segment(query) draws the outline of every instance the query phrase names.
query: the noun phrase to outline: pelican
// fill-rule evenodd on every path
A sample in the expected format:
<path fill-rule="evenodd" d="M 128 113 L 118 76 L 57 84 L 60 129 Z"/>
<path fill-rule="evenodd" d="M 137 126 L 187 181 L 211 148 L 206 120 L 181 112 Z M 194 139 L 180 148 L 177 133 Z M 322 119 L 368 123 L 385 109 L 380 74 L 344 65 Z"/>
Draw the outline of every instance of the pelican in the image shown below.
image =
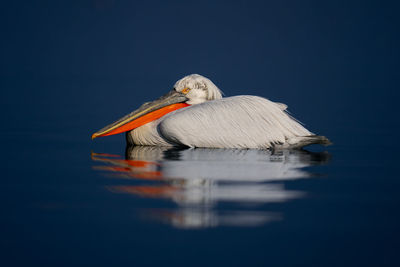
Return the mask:
<path fill-rule="evenodd" d="M 223 98 L 221 90 L 209 79 L 197 74 L 191 74 L 177 81 L 172 90 L 165 95 L 154 101 L 145 103 L 136 110 L 98 131 L 92 135 L 92 139 L 98 137 L 111 135 L 125 132 L 128 145 L 165 146 L 178 146 L 212 148 L 245 148 L 264 149 L 287 148 L 299 148 L 312 144 L 330 145 L 330 141 L 325 137 L 314 134 L 305 128 L 302 124 L 287 113 L 287 105 L 280 103 L 274 102 L 262 97 L 247 95 L 243 95 Z"/>

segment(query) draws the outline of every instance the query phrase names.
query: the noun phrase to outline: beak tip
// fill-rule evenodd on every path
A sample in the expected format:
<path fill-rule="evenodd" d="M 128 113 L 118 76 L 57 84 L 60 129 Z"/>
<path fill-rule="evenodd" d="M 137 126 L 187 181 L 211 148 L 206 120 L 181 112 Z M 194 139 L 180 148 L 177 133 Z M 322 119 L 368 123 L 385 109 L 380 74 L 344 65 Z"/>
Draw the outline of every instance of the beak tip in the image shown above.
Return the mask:
<path fill-rule="evenodd" d="M 95 133 L 95 135 L 94 133 L 91 137 L 92 140 L 96 138 L 97 137 L 99 136 Z"/>

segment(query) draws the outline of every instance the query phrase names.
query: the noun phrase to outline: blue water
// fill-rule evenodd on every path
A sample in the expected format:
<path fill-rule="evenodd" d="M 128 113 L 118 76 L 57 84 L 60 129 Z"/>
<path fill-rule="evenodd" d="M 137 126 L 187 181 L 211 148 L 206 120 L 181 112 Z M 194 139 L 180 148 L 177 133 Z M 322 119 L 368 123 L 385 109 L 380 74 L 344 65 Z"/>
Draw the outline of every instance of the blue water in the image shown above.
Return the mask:
<path fill-rule="evenodd" d="M 8 1 L 0 8 L 0 113 L 1 162 L 0 189 L 0 266 L 312 266 L 399 266 L 400 230 L 400 184 L 398 176 L 399 149 L 398 140 L 399 59 L 398 4 L 372 1 L 228 1 L 82 1 Z M 311 131 L 328 137 L 334 144 L 328 147 L 310 146 L 304 151 L 282 151 L 202 149 L 126 148 L 124 135 L 90 139 L 92 133 L 140 106 L 168 92 L 177 80 L 190 73 L 198 73 L 208 77 L 228 96 L 244 94 L 257 95 L 287 104 L 292 115 L 304 123 Z"/>
<path fill-rule="evenodd" d="M 327 149 L 312 147 L 315 152 L 299 151 L 284 151 L 200 149 L 171 149 L 151 147 L 139 147 L 125 148 L 123 140 L 111 141 L 102 146 L 92 144 L 89 138 L 81 138 L 71 133 L 10 132 L 1 134 L 4 143 L 2 157 L 3 166 L 1 199 L 2 259 L 7 266 L 40 265 L 53 266 L 90 265 L 160 265 L 197 266 L 212 264 L 257 266 L 261 265 L 306 266 L 394 265 L 397 261 L 397 252 L 399 236 L 398 225 L 399 181 L 396 175 L 395 152 L 386 147 L 369 147 L 337 144 Z"/>

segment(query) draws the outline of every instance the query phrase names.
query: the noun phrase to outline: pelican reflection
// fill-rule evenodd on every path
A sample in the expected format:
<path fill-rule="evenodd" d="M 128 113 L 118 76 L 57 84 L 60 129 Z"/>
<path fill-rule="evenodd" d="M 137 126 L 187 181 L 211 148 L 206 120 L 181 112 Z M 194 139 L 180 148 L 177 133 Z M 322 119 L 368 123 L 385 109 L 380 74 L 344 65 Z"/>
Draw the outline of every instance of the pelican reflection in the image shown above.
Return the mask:
<path fill-rule="evenodd" d="M 305 192 L 285 189 L 284 181 L 313 177 L 313 175 L 303 168 L 323 163 L 329 159 L 329 154 L 325 152 L 319 153 L 313 153 L 303 150 L 285 150 L 272 152 L 268 150 L 212 149 L 203 148 L 191 149 L 183 149 L 148 146 L 131 146 L 126 149 L 125 159 L 116 155 L 92 153 L 92 159 L 103 164 L 92 167 L 97 170 L 102 171 L 115 178 L 130 179 L 131 185 L 115 185 L 107 187 L 111 192 L 130 194 L 147 198 L 158 198 L 171 200 L 177 204 L 176 209 L 166 210 L 155 209 L 143 211 L 144 217 L 165 222 L 177 227 L 186 228 L 192 228 L 213 227 L 222 225 L 237 226 L 254 226 L 282 219 L 282 214 L 267 212 L 259 208 L 262 204 L 284 202 L 304 196 Z M 221 204 L 227 204 L 229 208 L 221 208 Z"/>

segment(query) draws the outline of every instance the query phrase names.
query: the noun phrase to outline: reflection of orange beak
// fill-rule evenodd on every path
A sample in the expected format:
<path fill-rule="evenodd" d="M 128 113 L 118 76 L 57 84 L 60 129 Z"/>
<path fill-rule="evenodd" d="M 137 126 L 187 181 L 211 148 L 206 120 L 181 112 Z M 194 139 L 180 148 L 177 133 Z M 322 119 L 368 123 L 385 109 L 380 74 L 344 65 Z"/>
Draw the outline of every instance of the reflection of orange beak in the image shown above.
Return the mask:
<path fill-rule="evenodd" d="M 108 187 L 111 192 L 118 193 L 125 193 L 143 196 L 146 197 L 166 197 L 172 195 L 177 191 L 179 190 L 179 188 L 172 186 L 166 185 L 162 185 L 164 186 L 114 186 Z"/>
<path fill-rule="evenodd" d="M 149 180 L 162 180 L 162 174 L 160 171 L 154 170 L 159 164 L 156 162 L 149 161 L 129 160 L 115 159 L 119 155 L 115 155 L 96 153 L 92 153 L 92 160 L 107 163 L 113 164 L 113 166 L 93 166 L 93 169 L 107 171 L 115 172 L 118 176 L 126 178 L 133 178 Z M 114 159 L 107 158 L 107 156 L 115 157 Z"/>
<path fill-rule="evenodd" d="M 100 130 L 92 135 L 92 139 L 98 137 L 112 135 L 132 130 L 150 122 L 156 120 L 169 113 L 175 110 L 183 108 L 189 106 L 188 104 L 184 103 L 187 99 L 184 94 L 180 93 L 176 91 L 171 91 L 171 92 L 152 102 L 143 104 L 140 108 L 109 125 Z"/>

